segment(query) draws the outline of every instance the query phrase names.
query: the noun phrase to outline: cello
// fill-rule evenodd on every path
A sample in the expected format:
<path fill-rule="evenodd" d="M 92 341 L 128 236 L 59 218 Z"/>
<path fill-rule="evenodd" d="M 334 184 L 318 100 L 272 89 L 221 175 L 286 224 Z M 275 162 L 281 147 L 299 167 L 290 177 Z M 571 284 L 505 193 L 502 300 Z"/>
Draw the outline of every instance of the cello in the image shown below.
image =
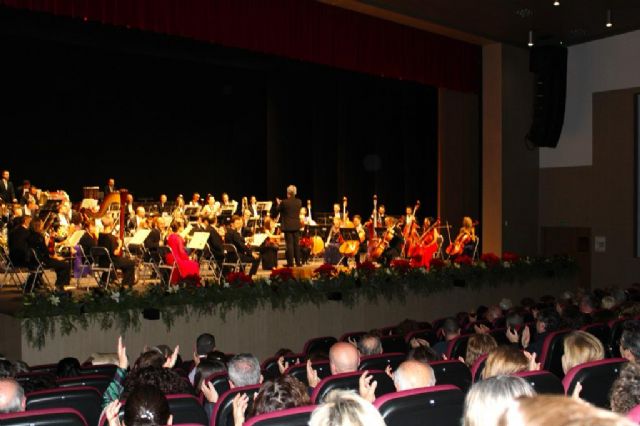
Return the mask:
<path fill-rule="evenodd" d="M 455 256 L 460 255 L 463 253 L 465 245 L 475 240 L 475 231 L 474 226 L 479 222 L 472 222 L 471 217 L 464 217 L 463 222 L 458 235 L 454 241 L 445 249 L 446 253 L 450 256 Z"/>
<path fill-rule="evenodd" d="M 438 235 L 434 231 L 440 223 L 440 219 L 438 219 L 431 225 L 427 226 L 428 219 L 425 219 L 425 229 L 416 244 L 412 246 L 412 249 L 410 253 L 411 262 L 412 266 L 416 267 L 423 266 L 429 268 L 431 260 L 438 249 L 438 245 L 436 239 Z"/>

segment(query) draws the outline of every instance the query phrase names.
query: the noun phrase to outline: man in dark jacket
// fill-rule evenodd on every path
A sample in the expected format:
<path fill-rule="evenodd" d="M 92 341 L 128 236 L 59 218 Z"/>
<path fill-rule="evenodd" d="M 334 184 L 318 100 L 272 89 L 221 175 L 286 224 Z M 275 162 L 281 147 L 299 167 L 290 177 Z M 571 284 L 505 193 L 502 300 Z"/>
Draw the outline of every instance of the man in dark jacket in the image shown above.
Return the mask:
<path fill-rule="evenodd" d="M 287 186 L 287 199 L 282 201 L 277 198 L 277 210 L 280 216 L 281 222 L 281 229 L 285 235 L 287 267 L 292 267 L 295 257 L 295 266 L 301 266 L 301 259 L 299 243 L 301 225 L 300 218 L 300 212 L 302 205 L 301 199 L 296 198 L 297 188 L 293 185 Z"/>

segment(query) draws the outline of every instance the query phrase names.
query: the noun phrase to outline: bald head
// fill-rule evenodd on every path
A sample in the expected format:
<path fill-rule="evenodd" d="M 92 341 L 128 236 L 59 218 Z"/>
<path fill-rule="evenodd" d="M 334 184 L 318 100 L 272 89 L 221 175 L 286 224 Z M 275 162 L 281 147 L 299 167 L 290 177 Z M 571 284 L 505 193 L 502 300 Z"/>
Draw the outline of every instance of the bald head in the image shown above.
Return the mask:
<path fill-rule="evenodd" d="M 358 350 L 353 344 L 345 342 L 338 342 L 331 347 L 329 355 L 331 374 L 337 374 L 357 371 L 360 360 Z"/>
<path fill-rule="evenodd" d="M 9 413 L 25 411 L 25 406 L 26 402 L 23 388 L 13 379 L 9 378 L 0 379 L 0 413 Z"/>
<path fill-rule="evenodd" d="M 413 360 L 402 362 L 394 374 L 394 383 L 397 391 L 407 390 L 424 387 L 434 386 L 436 381 L 432 367 L 425 363 Z"/>

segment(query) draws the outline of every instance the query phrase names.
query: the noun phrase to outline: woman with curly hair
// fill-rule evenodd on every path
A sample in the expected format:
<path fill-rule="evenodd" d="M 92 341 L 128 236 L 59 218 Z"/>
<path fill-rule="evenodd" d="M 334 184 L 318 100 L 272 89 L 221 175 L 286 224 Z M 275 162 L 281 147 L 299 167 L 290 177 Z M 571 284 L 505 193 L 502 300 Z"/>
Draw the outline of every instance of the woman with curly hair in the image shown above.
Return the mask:
<path fill-rule="evenodd" d="M 248 418 L 261 414 L 277 411 L 289 408 L 293 408 L 310 404 L 310 399 L 305 385 L 296 378 L 291 376 L 284 375 L 272 381 L 268 381 L 264 382 L 255 398 L 252 406 L 246 414 Z M 241 426 L 245 420 L 245 413 L 248 403 L 248 396 L 245 394 L 235 396 L 233 402 L 234 422 L 235 426 Z"/>
<path fill-rule="evenodd" d="M 619 377 L 615 380 L 611 388 L 610 394 L 611 410 L 618 413 L 626 415 L 631 409 L 640 404 L 640 365 L 629 362 L 621 369 Z"/>

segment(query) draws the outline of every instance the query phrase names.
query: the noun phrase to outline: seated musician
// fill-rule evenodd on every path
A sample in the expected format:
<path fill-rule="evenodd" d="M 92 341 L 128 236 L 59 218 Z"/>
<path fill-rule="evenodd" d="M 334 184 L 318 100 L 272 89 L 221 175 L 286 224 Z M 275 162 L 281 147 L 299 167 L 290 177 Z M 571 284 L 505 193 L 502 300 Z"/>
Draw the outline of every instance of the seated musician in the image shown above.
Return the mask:
<path fill-rule="evenodd" d="M 176 199 L 175 205 L 173 210 L 172 212 L 172 216 L 176 219 L 182 219 L 184 215 L 185 205 L 184 197 L 180 194 L 179 194 Z"/>
<path fill-rule="evenodd" d="M 159 215 L 170 214 L 171 212 L 170 206 L 168 204 L 167 199 L 167 195 L 165 194 L 161 194 L 160 197 L 159 203 L 157 206 L 157 212 Z"/>
<path fill-rule="evenodd" d="M 197 192 L 195 192 L 192 196 L 192 198 L 190 202 L 188 203 L 187 207 L 199 207 L 200 205 L 200 194 Z"/>
<path fill-rule="evenodd" d="M 462 225 L 456 239 L 447 248 L 447 253 L 453 257 L 458 256 L 463 254 L 472 257 L 475 249 L 476 239 L 474 223 L 470 217 L 465 216 L 462 221 Z"/>
<path fill-rule="evenodd" d="M 215 197 L 213 195 L 209 194 L 208 194 L 206 199 L 206 203 L 202 210 L 201 211 L 201 216 L 206 216 L 208 217 L 213 215 L 217 215 L 220 208 L 220 203 L 216 201 Z"/>
<path fill-rule="evenodd" d="M 417 267 L 423 266 L 428 269 L 435 253 L 438 251 L 439 240 L 440 236 L 436 226 L 438 222 L 432 226 L 431 220 L 429 217 L 425 217 L 423 223 L 422 232 L 416 242 L 413 246 L 409 254 L 412 266 Z"/>
<path fill-rule="evenodd" d="M 30 232 L 27 241 L 29 248 L 34 250 L 40 261 L 48 268 L 54 269 L 56 273 L 56 278 L 55 285 L 58 291 L 64 291 L 64 286 L 69 284 L 70 278 L 70 265 L 65 259 L 59 256 L 50 254 L 48 246 L 49 244 L 45 236 L 43 226 L 43 220 L 36 218 L 31 221 L 30 228 Z M 35 258 L 31 260 L 35 263 Z"/>
<path fill-rule="evenodd" d="M 134 260 L 127 258 L 122 255 L 122 240 L 121 240 L 112 234 L 113 230 L 114 222 L 113 218 L 109 216 L 104 216 L 101 221 L 103 226 L 103 231 L 99 234 L 97 243 L 99 247 L 103 247 L 107 249 L 114 265 L 117 269 L 121 269 L 123 275 L 122 278 L 122 285 L 132 288 L 135 280 L 135 264 Z M 108 267 L 108 259 L 100 259 L 100 267 Z"/>
<path fill-rule="evenodd" d="M 147 229 L 141 224 L 146 223 L 146 212 L 144 206 L 138 206 L 135 210 L 134 216 L 130 217 L 127 225 L 127 229 L 133 233 L 134 233 L 140 229 Z"/>
<path fill-rule="evenodd" d="M 252 216 L 252 217 L 257 218 L 259 217 L 258 206 L 256 197 L 252 195 L 249 199 L 249 203 L 248 207 L 251 212 Z"/>
<path fill-rule="evenodd" d="M 367 241 L 366 243 L 367 238 L 365 229 L 362 223 L 362 217 L 357 214 L 353 216 L 353 223 L 354 227 L 358 234 L 360 244 L 359 247 L 358 252 L 355 257 L 356 264 L 360 264 L 362 257 L 366 256 L 367 252 Z"/>
<path fill-rule="evenodd" d="M 231 224 L 226 232 L 225 239 L 226 243 L 234 245 L 238 252 L 240 259 L 243 263 L 251 263 L 251 268 L 249 274 L 250 276 L 256 274 L 260 261 L 260 255 L 252 250 L 246 243 L 241 234 L 243 222 L 241 217 L 237 215 L 233 215 L 231 219 Z"/>
<path fill-rule="evenodd" d="M 177 284 L 181 282 L 187 282 L 200 285 L 200 277 L 199 262 L 190 259 L 185 249 L 184 239 L 180 234 L 184 229 L 184 222 L 175 219 L 170 226 L 170 232 L 167 238 L 167 246 L 171 247 L 171 252 L 167 254 L 166 264 L 171 264 L 175 261 L 177 269 L 171 276 L 171 284 Z"/>
<path fill-rule="evenodd" d="M 392 260 L 401 257 L 404 240 L 402 236 L 402 230 L 399 226 L 399 222 L 394 219 L 393 217 L 385 216 L 385 224 L 386 230 L 384 235 L 384 239 L 387 243 L 387 246 L 380 257 L 379 262 L 385 266 L 389 266 Z"/>
<path fill-rule="evenodd" d="M 94 220 L 89 220 L 85 222 L 81 222 L 80 227 L 85 231 L 81 238 L 79 239 L 76 247 L 71 251 L 75 253 L 74 264 L 74 277 L 77 278 L 82 277 L 90 273 L 89 268 L 84 265 L 84 259 L 81 255 L 90 256 L 91 248 L 97 246 L 98 234 Z M 82 248 L 81 252 L 78 247 Z"/>
<path fill-rule="evenodd" d="M 342 222 L 339 216 L 333 216 L 333 225 L 329 232 L 326 240 L 325 247 L 324 259 L 326 263 L 334 264 L 338 264 L 342 256 L 339 251 L 340 244 L 342 243 L 342 236 L 340 231 Z"/>
<path fill-rule="evenodd" d="M 230 199 L 229 195 L 226 192 L 221 194 L 221 208 L 225 208 L 230 209 L 232 214 L 236 214 L 236 213 L 238 206 L 238 202 Z"/>
<path fill-rule="evenodd" d="M 248 208 L 243 211 L 242 220 L 242 229 L 241 234 L 243 238 L 251 237 L 254 233 L 254 229 L 250 224 L 251 217 L 251 212 Z M 275 227 L 275 222 L 274 225 Z"/>
<path fill-rule="evenodd" d="M 271 270 L 277 267 L 277 257 L 280 235 L 276 235 L 276 223 L 270 217 L 266 217 L 263 223 L 263 226 L 260 232 L 267 234 L 267 237 L 260 247 L 260 251 L 262 259 L 262 270 Z"/>
<path fill-rule="evenodd" d="M 145 229 L 149 229 L 150 231 L 149 235 L 145 239 L 143 243 L 146 250 L 151 253 L 157 252 L 163 241 L 160 222 L 164 222 L 164 220 L 156 216 L 151 219 L 148 219 L 145 224 Z"/>
<path fill-rule="evenodd" d="M 223 238 L 216 227 L 217 223 L 217 218 L 214 213 L 209 216 L 202 216 L 202 222 L 205 227 L 205 232 L 209 232 L 210 235 L 207 241 L 210 251 L 207 255 L 212 255 L 217 262 L 217 263 L 221 265 L 224 259 L 224 255 Z"/>
<path fill-rule="evenodd" d="M 8 240 L 9 256 L 11 261 L 15 267 L 28 267 L 29 249 L 28 239 L 30 234 L 29 230 L 31 221 L 31 216 L 26 215 L 24 216 L 16 216 L 13 221 L 13 226 L 8 233 Z"/>

